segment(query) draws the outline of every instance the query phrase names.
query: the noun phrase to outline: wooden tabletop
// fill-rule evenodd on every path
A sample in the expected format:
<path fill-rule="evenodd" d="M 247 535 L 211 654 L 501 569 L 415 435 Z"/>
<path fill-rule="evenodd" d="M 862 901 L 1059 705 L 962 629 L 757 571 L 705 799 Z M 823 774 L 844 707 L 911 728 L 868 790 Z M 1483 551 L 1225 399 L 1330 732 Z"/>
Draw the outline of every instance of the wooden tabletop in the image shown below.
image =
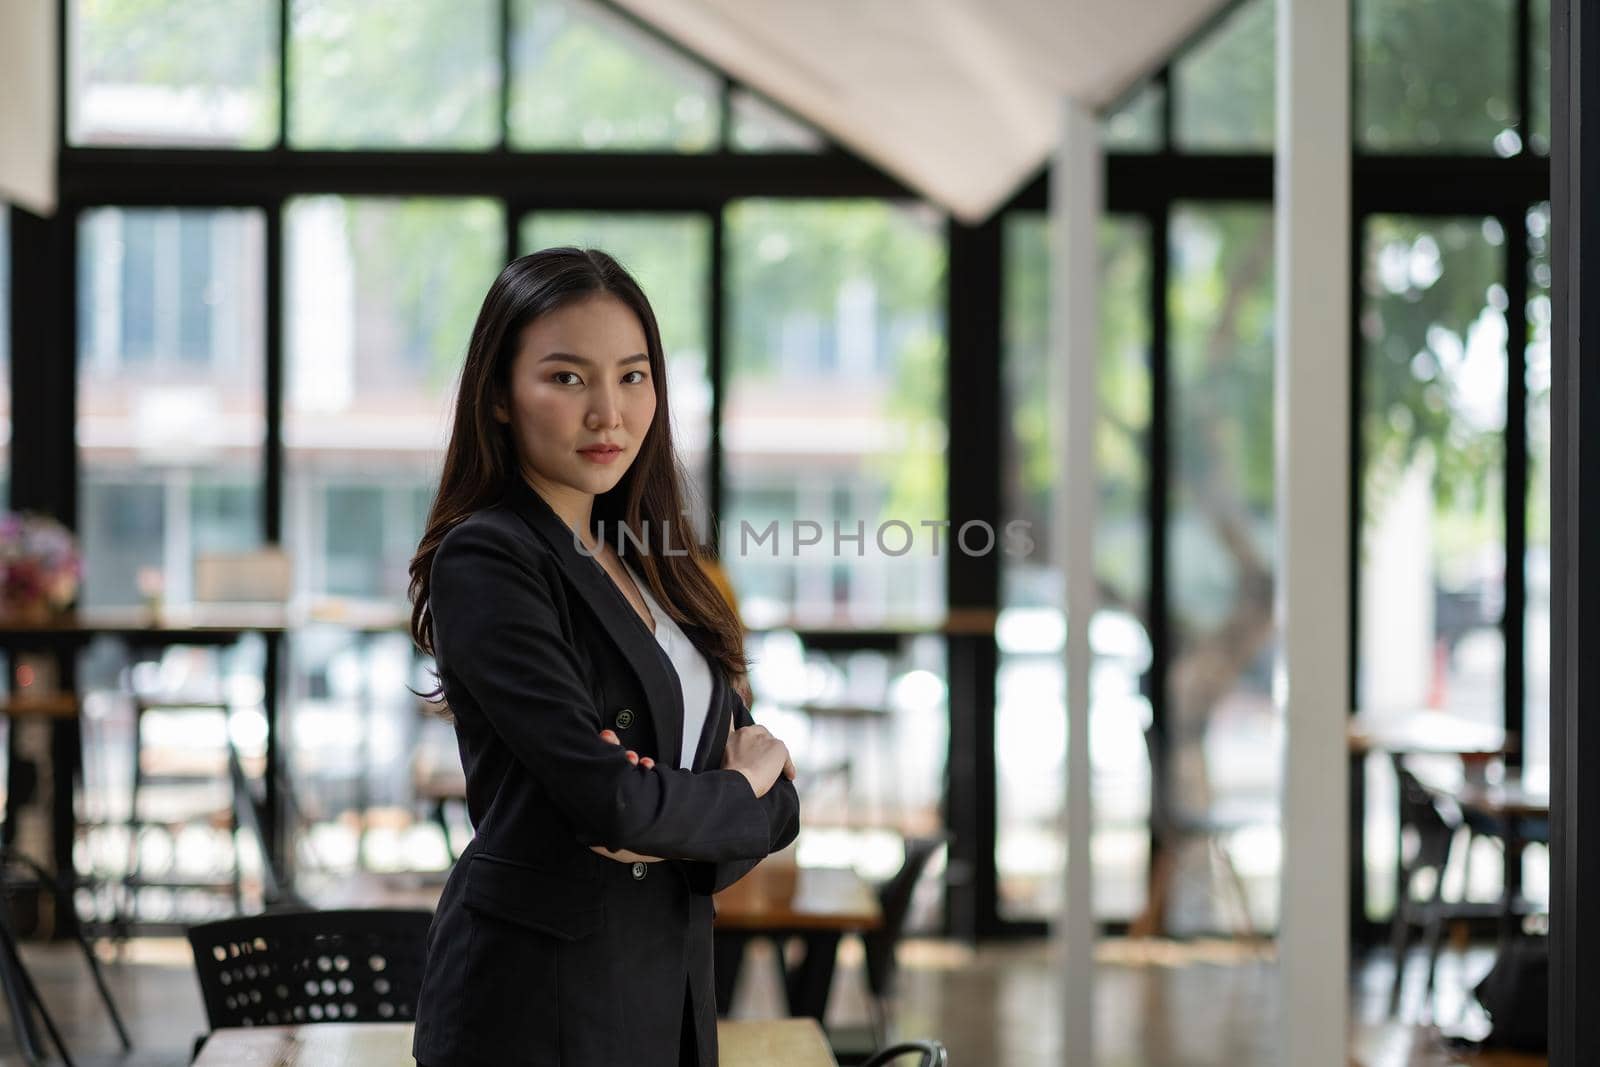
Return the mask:
<path fill-rule="evenodd" d="M 211 1034 L 193 1067 L 387 1067 L 414 1062 L 411 1057 L 413 1027 L 411 1023 L 335 1023 L 294 1026 L 267 1026 L 218 1030 Z M 726 1067 L 838 1067 L 822 1032 L 813 1019 L 718 1022 L 719 1060 Z"/>
<path fill-rule="evenodd" d="M 214 1030 L 192 1067 L 361 1067 L 415 1063 L 411 1056 L 412 1023 L 333 1023 L 296 1026 L 263 1026 Z"/>
<path fill-rule="evenodd" d="M 197 641 L 234 638 L 243 633 L 281 633 L 289 627 L 291 621 L 285 606 L 277 604 L 231 604 L 175 608 L 153 611 L 146 607 L 100 608 L 44 616 L 22 615 L 0 612 L 0 640 L 34 637 L 112 636 L 191 639 Z"/>
<path fill-rule="evenodd" d="M 838 1067 L 826 1038 L 816 1020 L 807 1018 L 737 1021 L 718 1021 L 719 1062 L 725 1067 L 756 1067 L 761 1064 L 776 1067 Z"/>
<path fill-rule="evenodd" d="M 221 638 L 247 633 L 277 633 L 313 625 L 328 625 L 363 633 L 409 633 L 409 610 L 405 604 L 326 599 L 309 604 L 272 602 L 220 602 L 151 608 L 147 606 L 103 607 L 43 615 L 0 611 L 0 639 L 30 637 L 110 636 Z"/>
<path fill-rule="evenodd" d="M 880 721 L 887 720 L 890 714 L 889 709 L 883 706 L 836 703 L 808 703 L 797 705 L 797 710 L 811 718 L 862 721 Z"/>
<path fill-rule="evenodd" d="M 716 929 L 755 931 L 770 930 L 833 930 L 855 932 L 874 929 L 882 924 L 882 915 L 876 895 L 859 875 L 847 868 L 798 867 L 788 854 L 780 854 L 763 862 L 736 884 L 716 896 Z"/>
<path fill-rule="evenodd" d="M 1508 750 L 1509 740 L 1503 728 L 1473 721 L 1441 711 L 1423 710 L 1392 715 L 1357 714 L 1350 719 L 1347 734 L 1349 747 L 1355 752 L 1378 751 L 1404 755 L 1422 755 L 1426 754 L 1476 756 L 1500 755 Z"/>
<path fill-rule="evenodd" d="M 80 714 L 81 704 L 75 693 L 51 692 L 34 695 L 24 691 L 0 702 L 0 715 L 11 717 L 73 718 Z"/>
<path fill-rule="evenodd" d="M 1494 816 L 1521 818 L 1548 816 L 1550 810 L 1549 783 L 1547 775 L 1525 776 L 1513 773 L 1506 775 L 1502 781 L 1495 783 L 1467 781 L 1458 784 L 1448 790 L 1448 795 L 1463 807 Z"/>

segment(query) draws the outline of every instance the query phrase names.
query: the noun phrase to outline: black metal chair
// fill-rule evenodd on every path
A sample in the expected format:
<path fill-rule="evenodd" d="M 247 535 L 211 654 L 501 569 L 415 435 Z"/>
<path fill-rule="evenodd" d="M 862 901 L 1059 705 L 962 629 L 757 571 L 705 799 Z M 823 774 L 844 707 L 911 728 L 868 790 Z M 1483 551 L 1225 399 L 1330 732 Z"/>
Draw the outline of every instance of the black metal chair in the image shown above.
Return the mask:
<path fill-rule="evenodd" d="M 1148 895 L 1144 909 L 1130 924 L 1129 934 L 1136 937 L 1163 936 L 1167 931 L 1166 912 L 1178 877 L 1180 854 L 1196 843 L 1205 843 L 1209 858 L 1220 867 L 1225 876 L 1225 887 L 1234 899 L 1238 916 L 1237 935 L 1260 943 L 1267 940 L 1253 920 L 1247 888 L 1224 839 L 1233 833 L 1277 825 L 1271 801 L 1234 805 L 1224 810 L 1189 811 L 1178 803 L 1168 788 L 1155 788 L 1149 822 L 1154 839 Z M 1161 775 L 1172 751 L 1153 724 L 1143 732 L 1152 774 Z"/>
<path fill-rule="evenodd" d="M 1399 856 L 1399 894 L 1391 923 L 1391 943 L 1395 969 L 1389 1004 L 1390 1016 L 1398 1015 L 1406 968 L 1406 959 L 1412 927 L 1419 927 L 1427 958 L 1423 1005 L 1431 999 L 1445 925 L 1458 920 L 1491 918 L 1498 912 L 1496 904 L 1447 899 L 1444 894 L 1444 882 L 1456 839 L 1464 824 L 1454 805 L 1427 788 L 1403 764 L 1402 756 L 1392 758 L 1400 794 L 1399 811 L 1402 835 L 1410 839 L 1409 855 Z M 1418 875 L 1429 873 L 1432 880 L 1420 897 L 1415 892 Z"/>
<path fill-rule="evenodd" d="M 74 901 L 64 886 L 41 865 L 14 849 L 4 847 L 0 852 L 0 989 L 12 1017 L 16 1039 L 25 1062 L 31 1065 L 45 1063 L 46 1055 L 34 1027 L 33 1010 L 37 1011 L 51 1040 L 67 1067 L 72 1067 L 73 1062 L 62 1035 L 21 957 L 3 898 L 5 893 L 20 884 L 8 875 L 12 865 L 25 868 L 34 884 L 52 893 L 59 915 L 73 916 Z M 79 927 L 74 923 L 73 931 L 124 1051 L 132 1052 L 132 1042 L 107 986 L 97 958 Z"/>
<path fill-rule="evenodd" d="M 885 1067 L 904 1056 L 912 1054 L 919 1055 L 918 1067 L 948 1067 L 948 1054 L 946 1049 L 940 1042 L 929 1040 L 901 1042 L 880 1050 L 864 1063 L 862 1067 Z"/>
<path fill-rule="evenodd" d="M 187 930 L 211 1029 L 254 1025 L 411 1020 L 414 1015 L 432 912 L 422 910 L 337 910 L 269 913 L 193 926 Z"/>
<path fill-rule="evenodd" d="M 906 839 L 904 859 L 900 870 L 877 890 L 883 921 L 878 929 L 863 935 L 866 977 L 874 1012 L 874 1036 L 877 1043 L 886 1040 L 889 1023 L 889 1006 L 897 971 L 896 951 L 903 936 L 916 886 L 932 857 L 948 839 L 948 834 Z"/>

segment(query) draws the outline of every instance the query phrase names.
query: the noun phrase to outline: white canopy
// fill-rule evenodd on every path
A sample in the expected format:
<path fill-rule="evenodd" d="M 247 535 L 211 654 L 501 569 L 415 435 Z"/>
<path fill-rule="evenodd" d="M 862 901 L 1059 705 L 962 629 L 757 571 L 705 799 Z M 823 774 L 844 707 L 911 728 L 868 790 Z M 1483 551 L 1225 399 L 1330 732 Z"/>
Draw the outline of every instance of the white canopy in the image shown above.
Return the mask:
<path fill-rule="evenodd" d="M 1224 4 L 1222 0 L 749 0 L 615 0 L 623 7 L 690 51 L 781 104 L 967 222 L 984 219 L 1043 164 L 1056 144 L 1062 95 L 1093 109 L 1104 107 L 1155 68 Z"/>

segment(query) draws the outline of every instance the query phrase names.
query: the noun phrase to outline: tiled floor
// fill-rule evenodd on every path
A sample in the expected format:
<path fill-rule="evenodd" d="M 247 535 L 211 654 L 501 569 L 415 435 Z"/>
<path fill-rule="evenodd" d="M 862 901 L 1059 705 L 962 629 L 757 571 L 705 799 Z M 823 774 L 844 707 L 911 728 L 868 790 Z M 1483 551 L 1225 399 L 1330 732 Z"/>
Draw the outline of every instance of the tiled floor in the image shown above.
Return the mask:
<path fill-rule="evenodd" d="M 1111 940 L 1102 944 L 1098 976 L 1100 1067 L 1183 1067 L 1190 1065 L 1265 1065 L 1275 1063 L 1276 990 L 1271 956 L 1227 942 L 1166 943 Z M 1032 1067 L 1062 1063 L 1067 1036 L 1059 1026 L 1060 979 L 1052 946 L 1039 942 L 988 946 L 976 951 L 947 942 L 916 941 L 904 947 L 898 1030 L 908 1036 L 936 1036 L 949 1046 L 954 1067 Z M 107 963 L 110 982 L 137 1044 L 134 1055 L 122 1057 L 79 955 L 63 946 L 26 945 L 23 952 L 67 1034 L 78 1063 L 146 1067 L 187 1064 L 193 1039 L 204 1029 L 204 1015 L 186 943 L 175 939 L 142 939 L 132 942 L 126 958 Z M 1362 1020 L 1352 1031 L 1352 1062 L 1367 1067 L 1538 1067 L 1543 1059 L 1522 1057 L 1462 1057 L 1442 1051 L 1410 1027 L 1380 1023 L 1391 971 L 1383 961 L 1364 967 L 1355 1001 Z M 858 951 L 846 947 L 834 990 L 829 1024 L 844 1029 L 867 1019 Z M 759 1016 L 777 1013 L 778 991 L 770 955 L 749 960 L 734 1014 Z M 1465 984 L 1488 964 L 1483 952 L 1447 956 L 1440 965 L 1441 1018 L 1455 1024 Z M 0 1018 L 0 1064 L 20 1063 L 6 1018 Z"/>

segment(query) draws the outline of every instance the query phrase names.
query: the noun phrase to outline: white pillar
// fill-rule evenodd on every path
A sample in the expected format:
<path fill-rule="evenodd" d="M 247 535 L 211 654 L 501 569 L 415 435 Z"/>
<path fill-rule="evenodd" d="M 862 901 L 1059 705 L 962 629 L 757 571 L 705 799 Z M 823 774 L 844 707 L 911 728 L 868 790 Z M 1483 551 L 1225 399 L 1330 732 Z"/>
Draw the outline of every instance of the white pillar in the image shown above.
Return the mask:
<path fill-rule="evenodd" d="M 1097 412 L 1096 369 L 1098 350 L 1098 232 L 1101 214 L 1102 157 L 1097 120 L 1086 108 L 1069 100 L 1063 102 L 1060 140 L 1050 171 L 1051 313 L 1051 408 L 1054 427 L 1053 446 L 1064 461 L 1064 482 L 1053 495 L 1051 534 L 1054 559 L 1065 564 L 1067 609 L 1066 682 L 1068 737 L 1066 800 L 1067 863 L 1063 912 L 1057 930 L 1065 952 L 1064 1062 L 1073 1065 L 1093 1064 L 1093 1007 L 1095 930 L 1092 899 L 1089 680 L 1091 657 L 1087 630 L 1095 608 L 1094 539 L 1097 482 L 1094 441 Z"/>
<path fill-rule="evenodd" d="M 0 4 L 0 146 L 0 201 L 10 201 L 40 216 L 52 216 L 56 209 L 57 106 L 58 5 L 52 0 L 15 0 Z"/>
<path fill-rule="evenodd" d="M 1281 675 L 1274 695 L 1287 726 L 1282 811 L 1283 855 L 1279 944 L 1282 1032 L 1278 1061 L 1298 1067 L 1345 1067 L 1348 1024 L 1347 862 L 1348 820 L 1346 726 L 1352 699 L 1348 690 L 1348 590 L 1350 395 L 1350 3 L 1325 0 L 1278 0 L 1275 189 L 1277 274 L 1276 363 L 1276 476 L 1278 531 L 1277 611 L 1282 643 Z"/>

